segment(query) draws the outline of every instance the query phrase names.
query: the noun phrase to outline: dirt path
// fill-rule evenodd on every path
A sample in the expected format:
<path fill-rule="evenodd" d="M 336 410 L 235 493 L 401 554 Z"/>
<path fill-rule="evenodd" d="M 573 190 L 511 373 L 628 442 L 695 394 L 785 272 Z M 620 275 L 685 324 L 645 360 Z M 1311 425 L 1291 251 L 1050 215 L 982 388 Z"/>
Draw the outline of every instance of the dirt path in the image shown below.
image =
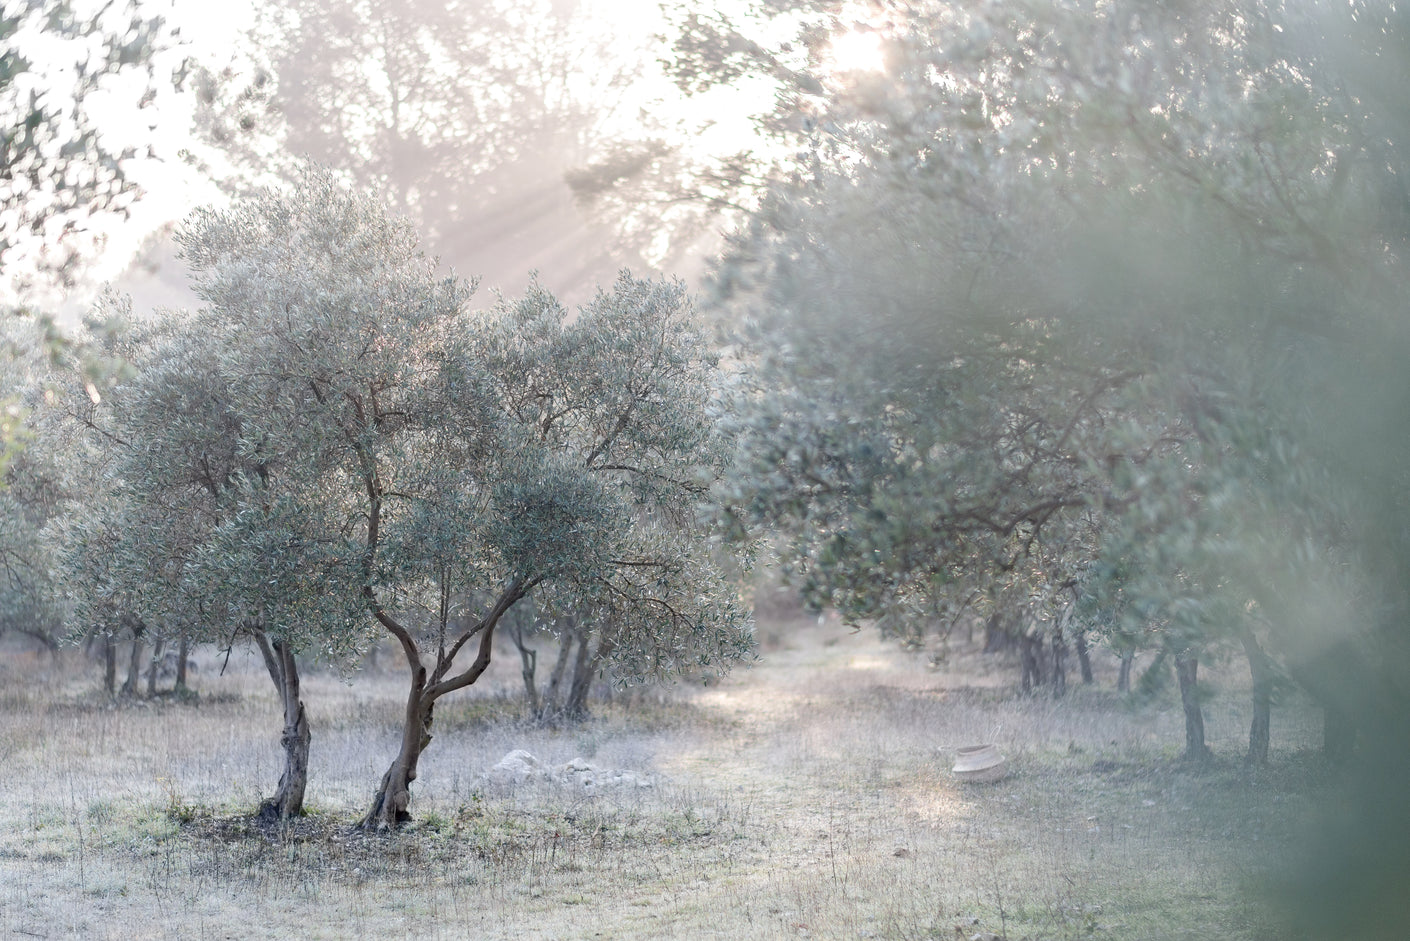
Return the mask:
<path fill-rule="evenodd" d="M 693 700 L 711 720 L 658 755 L 657 766 L 684 796 L 688 812 L 716 830 L 695 845 L 659 855 L 655 877 L 625 899 L 619 894 L 586 911 L 538 927 L 540 937 L 574 937 L 596 919 L 595 937 L 872 937 L 927 930 L 940 913 L 932 896 L 933 869 L 951 835 L 969 830 L 966 799 L 947 776 L 948 751 L 916 730 L 916 721 L 940 731 L 936 717 L 943 701 L 942 676 L 925 670 L 923 661 L 868 632 L 854 633 L 836 623 L 801 622 L 780 649 L 770 650 L 758 664 L 694 695 Z"/>

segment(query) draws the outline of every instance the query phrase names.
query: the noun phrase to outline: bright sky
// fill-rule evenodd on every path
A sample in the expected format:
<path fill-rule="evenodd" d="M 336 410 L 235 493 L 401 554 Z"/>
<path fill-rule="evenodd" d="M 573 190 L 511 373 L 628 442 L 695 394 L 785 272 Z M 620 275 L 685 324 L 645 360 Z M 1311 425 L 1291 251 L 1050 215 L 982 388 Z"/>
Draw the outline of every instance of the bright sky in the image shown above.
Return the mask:
<path fill-rule="evenodd" d="M 92 265 L 89 290 L 77 292 L 63 305 L 69 317 L 81 314 L 100 282 L 118 277 L 127 268 L 133 252 L 148 235 L 185 216 L 192 208 L 222 199 L 213 185 L 174 156 L 190 143 L 191 101 L 168 92 L 159 94 L 154 106 L 137 112 L 132 106 L 146 78 L 134 75 L 127 87 L 117 86 L 90 99 L 90 110 L 114 150 L 135 146 L 140 156 L 127 164 L 128 176 L 146 191 L 127 220 L 103 220 L 101 227 L 109 240 L 109 249 Z M 241 64 L 233 59 L 241 33 L 253 23 L 254 0 L 144 0 L 148 15 L 161 14 L 180 29 L 183 44 L 156 63 L 158 77 L 170 72 L 184 56 L 192 55 L 217 68 L 230 61 L 241 71 Z M 712 127 L 693 141 L 695 146 L 720 155 L 758 146 L 750 118 L 772 106 L 771 88 L 763 83 L 715 93 L 691 105 Z M 579 6 L 621 38 L 621 48 L 629 55 L 665 28 L 658 0 L 579 0 Z M 876 34 L 862 30 L 849 33 L 836 43 L 833 53 L 839 72 L 880 68 L 880 44 Z M 630 121 L 640 107 L 672 107 L 677 91 L 663 76 L 653 73 L 637 84 L 635 99 L 620 112 Z M 185 303 L 185 298 L 146 298 L 156 303 Z M 142 158 L 150 144 L 158 159 Z M 705 9 L 720 10 L 720 3 L 701 4 Z"/>

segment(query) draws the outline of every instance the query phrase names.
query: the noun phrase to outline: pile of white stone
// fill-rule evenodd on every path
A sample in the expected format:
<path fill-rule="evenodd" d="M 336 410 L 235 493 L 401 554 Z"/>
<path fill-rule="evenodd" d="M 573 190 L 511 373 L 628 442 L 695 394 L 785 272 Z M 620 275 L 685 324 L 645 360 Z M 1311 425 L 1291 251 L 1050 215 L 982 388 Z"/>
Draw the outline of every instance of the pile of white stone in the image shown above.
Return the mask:
<path fill-rule="evenodd" d="M 650 777 L 620 769 L 607 769 L 592 765 L 582 758 L 573 759 L 563 765 L 549 766 L 525 750 L 517 749 L 509 753 L 482 776 L 482 782 L 493 785 L 517 785 L 533 782 L 556 784 L 589 795 L 608 790 L 650 788 L 656 783 Z"/>

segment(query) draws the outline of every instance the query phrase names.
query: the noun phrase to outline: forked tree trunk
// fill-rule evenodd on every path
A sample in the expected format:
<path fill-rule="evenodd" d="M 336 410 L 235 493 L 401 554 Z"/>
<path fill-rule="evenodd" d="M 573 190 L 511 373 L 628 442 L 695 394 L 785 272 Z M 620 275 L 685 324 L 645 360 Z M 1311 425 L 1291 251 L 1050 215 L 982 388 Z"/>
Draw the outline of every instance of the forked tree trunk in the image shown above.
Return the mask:
<path fill-rule="evenodd" d="M 431 741 L 434 701 L 426 692 L 426 669 L 418 668 L 414 674 L 406 705 L 402 739 L 397 756 L 383 777 L 367 813 L 357 826 L 364 830 L 391 830 L 409 822 L 410 785 L 416 778 L 419 758 Z"/>
<path fill-rule="evenodd" d="M 541 704 L 536 682 L 537 651 L 527 646 L 523 637 L 523 631 L 521 627 L 515 627 L 511 632 L 511 637 L 521 657 L 521 675 L 525 685 L 526 698 L 528 702 L 531 715 L 537 718 L 541 715 Z"/>
<path fill-rule="evenodd" d="M 1197 682 L 1198 657 L 1191 652 L 1176 655 L 1175 662 L 1186 726 L 1186 739 L 1185 760 L 1203 762 L 1211 756 L 1205 741 L 1204 723 Z"/>
<path fill-rule="evenodd" d="M 573 719 L 582 719 L 588 716 L 587 700 L 592 684 L 615 645 L 611 639 L 605 637 L 599 641 L 596 651 L 588 658 L 582 657 L 582 652 L 590 647 L 590 633 L 585 629 L 579 637 L 580 653 L 571 691 L 564 712 Z"/>
<path fill-rule="evenodd" d="M 285 766 L 274 795 L 259 806 L 258 817 L 272 822 L 302 815 L 307 782 L 311 735 L 305 708 L 300 696 L 300 680 L 297 664 L 291 647 L 285 639 L 270 640 L 262 630 L 253 632 L 271 678 L 279 692 L 284 720 L 280 743 L 285 755 Z"/>
<path fill-rule="evenodd" d="M 1251 628 L 1243 626 L 1241 630 L 1241 641 L 1249 663 L 1252 687 L 1251 691 L 1253 712 L 1250 728 L 1248 751 L 1246 757 L 1246 763 L 1262 765 L 1267 763 L 1270 744 L 1271 708 L 1274 676 L 1271 660 L 1259 644 Z"/>
<path fill-rule="evenodd" d="M 443 622 L 440 647 L 436 655 L 435 668 L 429 675 L 415 637 L 393 617 L 378 606 L 372 589 L 365 589 L 374 615 L 401 644 L 411 676 L 406 705 L 402 738 L 396 758 L 382 778 L 369 809 L 357 826 L 362 830 L 387 831 L 409 822 L 410 785 L 416 778 L 419 759 L 430 742 L 434 705 L 441 696 L 474 685 L 491 663 L 495 628 L 505 613 L 537 584 L 516 581 L 503 590 L 492 608 L 476 626 L 466 631 L 450 645 L 446 645 Z M 464 671 L 453 673 L 454 660 L 464 644 L 478 634 L 478 650 L 474 660 Z"/>

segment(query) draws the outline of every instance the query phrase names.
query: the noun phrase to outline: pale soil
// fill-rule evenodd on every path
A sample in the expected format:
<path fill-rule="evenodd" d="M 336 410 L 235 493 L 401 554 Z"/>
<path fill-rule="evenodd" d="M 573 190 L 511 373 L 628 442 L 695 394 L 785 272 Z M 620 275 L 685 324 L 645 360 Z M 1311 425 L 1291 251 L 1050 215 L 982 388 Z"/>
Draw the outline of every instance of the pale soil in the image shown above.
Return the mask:
<path fill-rule="evenodd" d="M 971 938 L 1280 938 L 1250 892 L 1272 846 L 1282 845 L 1307 791 L 1297 778 L 1301 749 L 1315 743 L 1310 712 L 1290 707 L 1275 714 L 1275 768 L 1251 783 L 1236 769 L 1247 717 L 1236 663 L 1219 672 L 1208 712 L 1211 744 L 1227 760 L 1215 772 L 1189 773 L 1173 762 L 1183 726 L 1175 703 L 1133 710 L 1110 693 L 1110 662 L 1101 660 L 1100 690 L 1075 690 L 1065 703 L 1013 694 L 1014 667 L 969 651 L 934 673 L 922 658 L 836 624 L 790 624 L 758 664 L 710 686 L 680 689 L 670 701 L 611 707 L 585 729 L 543 730 L 478 718 L 473 696 L 442 710 L 411 808 L 422 825 L 396 838 L 369 841 L 339 831 L 357 815 L 393 750 L 400 678 L 392 672 L 361 677 L 351 687 L 327 676 L 305 682 L 315 735 L 309 798 L 319 832 L 296 839 L 239 836 L 200 821 L 252 807 L 278 776 L 277 713 L 267 679 L 238 662 L 227 677 L 197 676 L 206 699 L 197 707 L 164 704 L 108 708 L 93 694 L 94 668 L 58 691 L 26 692 L 22 681 L 45 673 L 43 658 L 6 661 L 0 673 L 0 758 L 6 769 L 0 813 L 0 939 L 379 937 L 472 938 Z M 596 765 L 652 776 L 656 788 L 586 798 L 549 785 L 477 793 L 476 776 L 518 746 L 554 764 L 581 755 Z M 960 785 L 949 772 L 955 746 L 994 741 L 1009 758 L 1012 775 L 995 786 Z M 518 664 L 502 656 L 486 686 L 513 689 Z"/>

